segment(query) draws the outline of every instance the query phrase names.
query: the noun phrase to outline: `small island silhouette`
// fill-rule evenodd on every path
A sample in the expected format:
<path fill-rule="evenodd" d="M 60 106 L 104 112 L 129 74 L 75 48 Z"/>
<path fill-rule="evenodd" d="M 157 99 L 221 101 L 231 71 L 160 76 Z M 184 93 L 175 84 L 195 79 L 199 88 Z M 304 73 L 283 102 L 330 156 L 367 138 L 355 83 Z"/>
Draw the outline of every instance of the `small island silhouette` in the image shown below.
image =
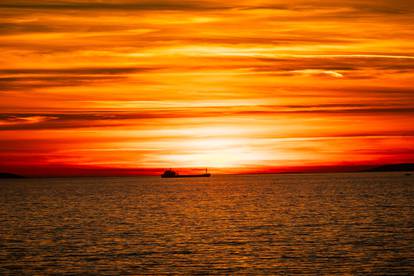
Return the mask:
<path fill-rule="evenodd" d="M 26 178 L 23 176 L 11 173 L 0 173 L 0 179 L 15 179 Z"/>

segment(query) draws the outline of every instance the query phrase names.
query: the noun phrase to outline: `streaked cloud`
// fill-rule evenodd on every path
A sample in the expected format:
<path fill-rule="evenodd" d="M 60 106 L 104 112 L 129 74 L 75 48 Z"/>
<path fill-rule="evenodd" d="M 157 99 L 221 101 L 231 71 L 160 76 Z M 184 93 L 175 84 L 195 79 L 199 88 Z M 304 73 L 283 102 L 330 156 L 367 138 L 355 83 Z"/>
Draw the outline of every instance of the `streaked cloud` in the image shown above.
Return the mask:
<path fill-rule="evenodd" d="M 68 0 L 52 1 L 41 1 L 43 2 L 26 0 L 22 1 L 10 1 L 6 0 L 0 4 L 0 8 L 11 9 L 47 10 L 81 10 L 85 11 L 108 10 L 113 10 L 127 11 L 134 10 L 147 10 L 154 11 L 167 10 L 165 11 L 178 10 L 182 11 L 191 10 L 222 9 L 227 7 L 224 5 L 220 5 L 219 2 L 205 1 L 186 1 L 186 2 L 166 0 L 146 1 L 72 1 Z"/>
<path fill-rule="evenodd" d="M 344 76 L 343 74 L 333 71 L 328 70 L 310 69 L 307 69 L 303 70 L 299 70 L 291 71 L 296 74 L 301 74 L 307 76 L 326 76 L 336 78 L 343 78 Z"/>

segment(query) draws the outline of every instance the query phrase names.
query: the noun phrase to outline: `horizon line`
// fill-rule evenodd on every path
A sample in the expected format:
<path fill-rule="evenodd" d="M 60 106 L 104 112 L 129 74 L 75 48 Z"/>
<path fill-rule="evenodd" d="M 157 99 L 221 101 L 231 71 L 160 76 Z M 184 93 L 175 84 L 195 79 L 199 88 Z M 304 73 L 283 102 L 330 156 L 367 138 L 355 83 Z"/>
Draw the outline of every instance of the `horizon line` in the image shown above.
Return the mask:
<path fill-rule="evenodd" d="M 378 168 L 381 172 L 381 167 L 385 167 L 385 172 L 387 167 L 393 167 L 391 171 L 399 172 L 410 171 L 414 171 L 414 160 L 413 162 L 397 163 L 353 164 L 338 165 L 300 166 L 278 167 L 264 167 L 251 170 L 244 168 L 237 169 L 215 168 L 208 168 L 212 175 L 253 175 L 276 174 L 314 174 L 337 173 L 348 173 L 369 172 Z M 14 169 L 10 168 L 9 170 L 0 171 L 0 174 L 9 174 L 19 176 L 26 178 L 58 178 L 81 177 L 138 177 L 159 176 L 166 168 L 119 168 L 97 167 L 75 167 L 51 166 L 41 168 L 37 171 L 25 172 L 25 168 Z M 177 171 L 190 171 L 201 170 L 200 168 L 181 168 Z M 49 170 L 54 168 L 58 170 L 53 174 L 42 172 L 42 170 Z M 407 171 L 403 169 L 408 168 Z"/>

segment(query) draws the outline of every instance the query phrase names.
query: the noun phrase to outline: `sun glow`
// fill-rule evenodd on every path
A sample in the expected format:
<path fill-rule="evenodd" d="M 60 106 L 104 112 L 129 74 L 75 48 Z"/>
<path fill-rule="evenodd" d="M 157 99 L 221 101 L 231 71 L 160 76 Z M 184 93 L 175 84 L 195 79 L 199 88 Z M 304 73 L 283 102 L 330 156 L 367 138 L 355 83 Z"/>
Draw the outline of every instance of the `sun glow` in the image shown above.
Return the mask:
<path fill-rule="evenodd" d="M 249 142 L 243 139 L 236 139 L 210 139 L 194 140 L 186 142 L 182 147 L 187 153 L 169 155 L 165 156 L 165 161 L 175 164 L 179 167 L 195 167 L 226 168 L 233 168 L 249 166 L 253 165 L 256 166 L 258 162 L 262 162 L 266 159 L 264 154 L 261 153 L 248 146 Z"/>

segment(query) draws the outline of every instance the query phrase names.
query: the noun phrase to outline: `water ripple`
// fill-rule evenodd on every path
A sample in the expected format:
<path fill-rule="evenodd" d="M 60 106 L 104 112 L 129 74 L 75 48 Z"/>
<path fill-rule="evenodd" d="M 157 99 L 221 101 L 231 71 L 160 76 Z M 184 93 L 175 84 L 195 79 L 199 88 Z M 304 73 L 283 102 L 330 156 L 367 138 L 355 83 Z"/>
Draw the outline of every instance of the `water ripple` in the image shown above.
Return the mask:
<path fill-rule="evenodd" d="M 206 179 L 114 178 L 2 180 L 0 189 L 0 274 L 11 275 L 55 274 L 64 275 L 91 274 L 118 275 L 204 274 L 331 275 L 414 275 L 414 185 L 409 177 L 398 174 L 369 174 L 217 176 Z"/>

